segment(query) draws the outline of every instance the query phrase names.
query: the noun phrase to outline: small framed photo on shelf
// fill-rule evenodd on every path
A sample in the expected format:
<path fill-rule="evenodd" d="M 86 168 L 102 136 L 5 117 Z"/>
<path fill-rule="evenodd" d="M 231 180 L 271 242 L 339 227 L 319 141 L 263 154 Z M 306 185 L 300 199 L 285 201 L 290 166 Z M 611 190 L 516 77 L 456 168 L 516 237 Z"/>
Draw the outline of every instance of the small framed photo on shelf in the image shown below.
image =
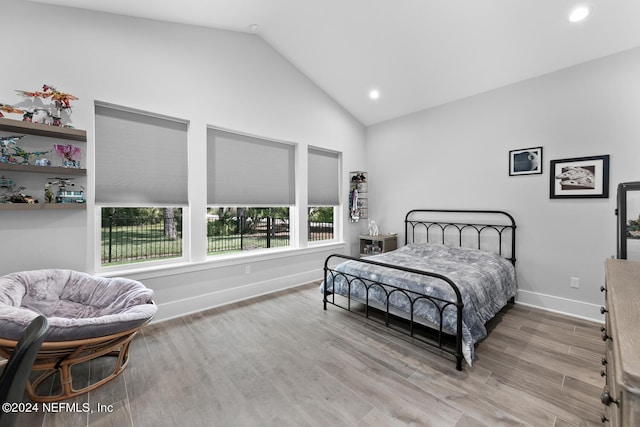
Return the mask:
<path fill-rule="evenodd" d="M 538 174 L 542 174 L 543 156 L 543 147 L 535 147 L 533 148 L 528 148 L 524 149 L 512 150 L 509 153 L 509 176 Z"/>
<path fill-rule="evenodd" d="M 550 198 L 609 198 L 609 155 L 598 156 L 555 160 L 550 161 Z"/>

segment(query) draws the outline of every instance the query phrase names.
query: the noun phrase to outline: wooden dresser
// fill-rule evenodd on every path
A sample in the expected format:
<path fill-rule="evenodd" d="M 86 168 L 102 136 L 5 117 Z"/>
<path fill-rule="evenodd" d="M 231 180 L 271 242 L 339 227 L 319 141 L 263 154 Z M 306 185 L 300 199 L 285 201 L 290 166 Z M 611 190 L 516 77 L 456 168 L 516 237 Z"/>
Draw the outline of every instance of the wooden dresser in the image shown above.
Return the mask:
<path fill-rule="evenodd" d="M 601 397 L 604 408 L 602 421 L 612 426 L 640 426 L 640 262 L 615 259 L 608 259 L 605 263 L 605 307 L 601 310 L 605 315 L 605 324 L 602 330 L 602 337 L 606 344 L 606 354 L 602 361 L 604 367 L 603 371 L 606 381 Z"/>

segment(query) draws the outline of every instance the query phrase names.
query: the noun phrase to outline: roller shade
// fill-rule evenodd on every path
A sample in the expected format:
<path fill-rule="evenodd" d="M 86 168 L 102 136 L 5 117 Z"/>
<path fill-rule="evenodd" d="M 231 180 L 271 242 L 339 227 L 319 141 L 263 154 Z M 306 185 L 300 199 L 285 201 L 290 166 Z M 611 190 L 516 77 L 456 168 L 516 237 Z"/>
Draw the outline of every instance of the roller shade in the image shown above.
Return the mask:
<path fill-rule="evenodd" d="M 335 206 L 339 205 L 339 153 L 309 148 L 308 155 L 308 206 Z"/>
<path fill-rule="evenodd" d="M 293 145 L 242 135 L 220 130 L 209 128 L 207 139 L 207 204 L 212 205 L 239 206 L 290 206 L 295 204 L 295 149 Z"/>
<path fill-rule="evenodd" d="M 134 204 L 138 206 L 161 206 L 186 205 L 188 201 L 187 174 L 188 170 L 187 153 L 187 123 L 179 121 L 101 105 L 95 105 L 95 196 L 97 204 Z"/>

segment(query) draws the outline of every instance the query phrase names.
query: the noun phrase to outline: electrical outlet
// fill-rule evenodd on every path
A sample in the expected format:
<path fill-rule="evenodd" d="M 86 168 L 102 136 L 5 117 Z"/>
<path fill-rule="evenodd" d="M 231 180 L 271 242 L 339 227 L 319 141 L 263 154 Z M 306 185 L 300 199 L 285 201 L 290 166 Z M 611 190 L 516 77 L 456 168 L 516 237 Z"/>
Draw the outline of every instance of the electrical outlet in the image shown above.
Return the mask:
<path fill-rule="evenodd" d="M 251 266 L 247 264 L 245 267 L 245 274 L 247 274 L 247 275 L 251 273 Z"/>
<path fill-rule="evenodd" d="M 570 282 L 570 287 L 574 288 L 578 288 L 580 287 L 579 278 L 575 277 L 571 277 Z"/>

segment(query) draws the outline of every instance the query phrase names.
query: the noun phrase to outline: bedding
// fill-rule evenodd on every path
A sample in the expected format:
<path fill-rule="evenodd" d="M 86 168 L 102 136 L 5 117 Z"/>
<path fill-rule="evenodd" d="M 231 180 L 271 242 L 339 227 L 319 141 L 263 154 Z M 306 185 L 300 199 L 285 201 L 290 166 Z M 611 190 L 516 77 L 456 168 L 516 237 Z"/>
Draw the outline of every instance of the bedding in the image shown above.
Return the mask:
<path fill-rule="evenodd" d="M 496 315 L 517 292 L 515 269 L 510 261 L 496 254 L 481 250 L 457 247 L 449 247 L 442 244 L 427 244 L 411 243 L 397 250 L 366 258 L 370 260 L 440 274 L 452 280 L 460 291 L 464 305 L 462 316 L 462 349 L 465 360 L 472 367 L 474 356 L 474 345 L 487 335 L 485 323 Z M 352 276 L 360 277 L 366 280 L 367 285 L 377 282 L 416 292 L 449 301 L 456 301 L 455 292 L 449 284 L 440 279 L 355 261 L 347 261 L 338 265 L 334 270 Z M 414 314 L 419 322 L 428 325 L 439 325 L 440 321 L 439 311 L 432 302 L 420 300 L 414 304 Z M 322 292 L 326 285 L 328 292 L 347 296 L 349 280 L 343 275 L 332 271 L 320 287 Z M 443 331 L 452 335 L 456 333 L 457 312 L 455 306 L 448 306 L 443 313 Z M 389 302 L 392 307 L 406 313 L 410 312 L 410 302 L 398 291 L 389 296 Z M 386 305 L 386 294 L 380 286 L 372 286 L 369 290 L 369 305 Z M 366 288 L 356 280 L 351 284 L 351 297 L 362 302 L 366 301 Z M 446 303 L 438 302 L 441 307 Z M 392 288 L 387 287 L 387 292 Z"/>

